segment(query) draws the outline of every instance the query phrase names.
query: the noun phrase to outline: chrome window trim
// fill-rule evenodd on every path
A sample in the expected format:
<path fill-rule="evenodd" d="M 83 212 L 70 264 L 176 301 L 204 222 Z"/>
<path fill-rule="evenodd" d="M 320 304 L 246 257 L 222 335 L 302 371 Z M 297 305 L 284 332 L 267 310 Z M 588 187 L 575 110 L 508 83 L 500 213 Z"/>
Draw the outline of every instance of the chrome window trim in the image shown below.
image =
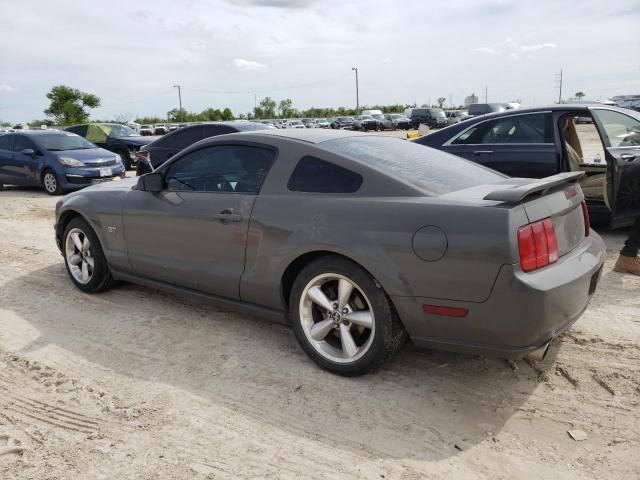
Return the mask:
<path fill-rule="evenodd" d="M 461 132 L 452 137 L 443 144 L 443 146 L 451 146 L 453 141 L 471 129 L 476 127 L 486 122 L 519 116 L 545 114 L 549 114 L 554 113 L 550 110 L 541 111 L 520 113 L 515 113 L 511 115 L 507 115 L 501 116 L 497 118 L 489 118 L 479 122 L 475 123 L 467 128 Z M 514 143 L 470 144 L 455 144 L 458 145 L 464 146 L 479 145 L 555 145 L 555 141 L 551 143 Z"/>

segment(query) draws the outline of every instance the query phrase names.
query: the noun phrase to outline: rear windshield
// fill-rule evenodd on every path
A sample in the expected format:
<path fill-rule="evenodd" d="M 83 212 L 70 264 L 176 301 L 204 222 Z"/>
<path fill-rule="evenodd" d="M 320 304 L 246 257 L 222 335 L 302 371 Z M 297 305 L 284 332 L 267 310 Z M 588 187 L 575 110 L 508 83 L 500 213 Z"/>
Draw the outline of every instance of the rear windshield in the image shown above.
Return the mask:
<path fill-rule="evenodd" d="M 343 138 L 322 142 L 321 147 L 329 151 L 349 158 L 401 179 L 433 196 L 445 194 L 482 184 L 493 183 L 500 181 L 507 177 L 499 173 L 455 156 L 398 138 L 366 136 Z"/>
<path fill-rule="evenodd" d="M 91 149 L 98 148 L 94 144 L 88 141 L 84 138 L 72 133 L 63 133 L 59 134 L 54 134 L 38 135 L 36 139 L 42 148 L 49 151 L 65 151 L 72 150 Z"/>

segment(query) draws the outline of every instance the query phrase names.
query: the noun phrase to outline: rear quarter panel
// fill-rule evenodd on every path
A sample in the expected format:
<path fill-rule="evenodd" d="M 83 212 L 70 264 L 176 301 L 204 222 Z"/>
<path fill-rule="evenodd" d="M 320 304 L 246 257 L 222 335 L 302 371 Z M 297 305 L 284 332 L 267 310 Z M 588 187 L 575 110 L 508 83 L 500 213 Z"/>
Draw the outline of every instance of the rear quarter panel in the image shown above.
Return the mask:
<path fill-rule="evenodd" d="M 391 198 L 333 197 L 292 193 L 280 195 L 259 195 L 255 205 L 250 226 L 245 270 L 241 284 L 241 296 L 243 300 L 281 309 L 280 281 L 287 267 L 299 256 L 312 251 L 326 251 L 338 253 L 352 259 L 370 272 L 391 296 L 426 297 L 481 302 L 488 298 L 501 265 L 512 262 L 517 253 L 514 243 L 518 224 L 527 223 L 524 211 L 519 207 L 511 215 L 507 209 L 447 202 L 432 198 Z M 435 226 L 446 233 L 446 252 L 437 261 L 426 261 L 417 256 L 412 246 L 415 233 L 423 226 Z"/>

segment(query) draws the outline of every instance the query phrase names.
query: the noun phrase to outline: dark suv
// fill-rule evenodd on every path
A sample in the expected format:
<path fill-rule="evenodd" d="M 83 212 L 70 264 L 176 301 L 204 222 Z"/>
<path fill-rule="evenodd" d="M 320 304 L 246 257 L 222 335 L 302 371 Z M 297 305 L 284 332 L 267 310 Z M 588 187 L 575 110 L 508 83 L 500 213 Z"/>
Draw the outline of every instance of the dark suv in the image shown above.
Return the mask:
<path fill-rule="evenodd" d="M 443 110 L 439 108 L 413 108 L 411 112 L 411 124 L 412 128 L 417 129 L 421 123 L 427 125 L 431 128 L 439 128 L 447 125 L 447 119 Z"/>
<path fill-rule="evenodd" d="M 471 117 L 475 116 L 484 115 L 490 113 L 502 112 L 510 109 L 509 105 L 505 103 L 478 103 L 469 105 L 468 114 Z"/>
<path fill-rule="evenodd" d="M 174 155 L 185 148 L 203 139 L 219 135 L 239 132 L 274 128 L 274 127 L 255 122 L 239 121 L 230 121 L 226 122 L 205 123 L 188 126 L 171 132 L 147 145 L 143 146 L 137 153 L 138 159 L 136 171 L 138 175 L 146 174 L 154 170 Z"/>
<path fill-rule="evenodd" d="M 137 161 L 136 153 L 142 146 L 151 143 L 153 139 L 145 138 L 129 127 L 125 125 L 113 123 L 93 123 L 89 124 L 75 125 L 64 130 L 80 135 L 99 147 L 113 152 L 119 154 L 126 169 L 128 170 L 133 168 Z"/>

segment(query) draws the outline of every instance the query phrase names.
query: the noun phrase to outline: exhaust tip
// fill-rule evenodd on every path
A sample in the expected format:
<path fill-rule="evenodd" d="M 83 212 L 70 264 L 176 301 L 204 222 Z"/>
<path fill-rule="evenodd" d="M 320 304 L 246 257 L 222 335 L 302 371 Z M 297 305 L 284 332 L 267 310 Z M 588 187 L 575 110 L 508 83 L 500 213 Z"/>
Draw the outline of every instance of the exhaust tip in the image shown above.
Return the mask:
<path fill-rule="evenodd" d="M 528 353 L 525 358 L 535 361 L 541 361 L 545 358 L 550 346 L 550 340 L 540 347 Z"/>

